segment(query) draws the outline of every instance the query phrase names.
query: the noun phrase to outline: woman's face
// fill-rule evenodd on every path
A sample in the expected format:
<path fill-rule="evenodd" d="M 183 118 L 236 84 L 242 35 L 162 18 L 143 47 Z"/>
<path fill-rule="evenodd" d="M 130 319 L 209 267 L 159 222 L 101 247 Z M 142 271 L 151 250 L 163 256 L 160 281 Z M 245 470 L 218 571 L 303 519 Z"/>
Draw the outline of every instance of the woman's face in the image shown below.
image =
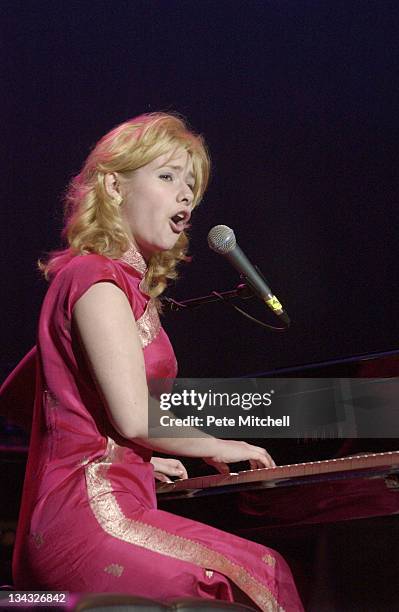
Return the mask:
<path fill-rule="evenodd" d="M 180 234 L 188 225 L 191 214 L 193 202 L 193 191 L 194 179 L 192 162 L 188 153 L 183 149 L 178 149 L 173 153 L 168 153 L 161 156 L 144 166 L 133 172 L 129 178 L 121 176 L 119 181 L 120 189 L 123 200 L 121 209 L 123 218 L 127 224 L 132 240 L 146 260 L 156 252 L 171 249 L 175 244 Z"/>

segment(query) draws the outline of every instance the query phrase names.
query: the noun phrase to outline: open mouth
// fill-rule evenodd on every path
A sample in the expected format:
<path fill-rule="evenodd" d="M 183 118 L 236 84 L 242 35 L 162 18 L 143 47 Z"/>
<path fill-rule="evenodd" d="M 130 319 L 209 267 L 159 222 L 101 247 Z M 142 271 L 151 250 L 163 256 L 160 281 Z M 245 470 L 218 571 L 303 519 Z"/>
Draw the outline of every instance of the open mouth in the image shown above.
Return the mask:
<path fill-rule="evenodd" d="M 170 223 L 172 230 L 176 233 L 180 233 L 189 227 L 189 222 L 190 215 L 188 211 L 183 211 L 176 214 L 170 219 Z"/>

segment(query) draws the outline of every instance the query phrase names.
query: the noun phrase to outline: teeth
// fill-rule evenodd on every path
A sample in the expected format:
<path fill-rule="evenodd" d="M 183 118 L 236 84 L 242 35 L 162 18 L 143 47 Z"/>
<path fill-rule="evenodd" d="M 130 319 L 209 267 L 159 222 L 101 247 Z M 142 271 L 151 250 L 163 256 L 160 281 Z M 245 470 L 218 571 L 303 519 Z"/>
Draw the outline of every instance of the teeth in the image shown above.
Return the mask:
<path fill-rule="evenodd" d="M 172 220 L 176 223 L 177 223 L 183 220 L 185 217 L 184 213 L 178 213 L 172 217 Z"/>

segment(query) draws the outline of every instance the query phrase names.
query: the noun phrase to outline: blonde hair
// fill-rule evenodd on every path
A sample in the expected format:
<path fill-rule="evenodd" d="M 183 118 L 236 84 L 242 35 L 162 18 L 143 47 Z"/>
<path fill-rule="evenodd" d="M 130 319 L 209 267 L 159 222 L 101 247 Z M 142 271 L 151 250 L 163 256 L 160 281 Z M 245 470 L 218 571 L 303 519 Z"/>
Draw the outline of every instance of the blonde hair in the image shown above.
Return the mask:
<path fill-rule="evenodd" d="M 80 173 L 72 179 L 65 197 L 65 211 L 66 221 L 62 236 L 69 246 L 65 249 L 51 253 L 47 262 L 39 262 L 39 266 L 46 278 L 51 277 L 74 256 L 91 253 L 97 253 L 117 260 L 129 247 L 129 238 L 123 222 L 119 205 L 107 192 L 105 185 L 105 174 L 110 173 L 129 173 L 151 162 L 159 156 L 181 148 L 187 151 L 192 161 L 194 174 L 193 201 L 194 206 L 198 205 L 204 193 L 209 179 L 210 167 L 209 155 L 202 137 L 191 132 L 182 118 L 174 114 L 158 113 L 150 113 L 141 115 L 119 125 L 103 137 L 95 146 L 88 157 Z M 176 266 L 179 262 L 187 259 L 188 239 L 186 233 L 182 232 L 172 250 L 155 253 L 149 261 L 146 276 L 146 287 L 152 298 L 160 295 L 165 288 L 169 279 L 177 278 Z"/>

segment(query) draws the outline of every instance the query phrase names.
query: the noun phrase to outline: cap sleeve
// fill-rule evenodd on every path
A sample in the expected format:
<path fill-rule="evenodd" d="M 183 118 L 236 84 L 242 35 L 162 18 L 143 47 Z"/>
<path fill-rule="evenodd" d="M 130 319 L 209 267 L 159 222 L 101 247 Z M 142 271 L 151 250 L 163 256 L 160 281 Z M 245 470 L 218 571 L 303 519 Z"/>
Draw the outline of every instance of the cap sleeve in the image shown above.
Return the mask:
<path fill-rule="evenodd" d="M 73 309 L 76 303 L 90 287 L 99 282 L 110 282 L 114 284 L 124 292 L 132 307 L 133 311 L 135 310 L 133 301 L 134 297 L 131 292 L 126 278 L 119 267 L 112 260 L 100 255 L 92 254 L 77 256 L 54 278 L 54 283 L 59 284 L 60 292 L 63 298 L 64 313 L 70 320 Z"/>

